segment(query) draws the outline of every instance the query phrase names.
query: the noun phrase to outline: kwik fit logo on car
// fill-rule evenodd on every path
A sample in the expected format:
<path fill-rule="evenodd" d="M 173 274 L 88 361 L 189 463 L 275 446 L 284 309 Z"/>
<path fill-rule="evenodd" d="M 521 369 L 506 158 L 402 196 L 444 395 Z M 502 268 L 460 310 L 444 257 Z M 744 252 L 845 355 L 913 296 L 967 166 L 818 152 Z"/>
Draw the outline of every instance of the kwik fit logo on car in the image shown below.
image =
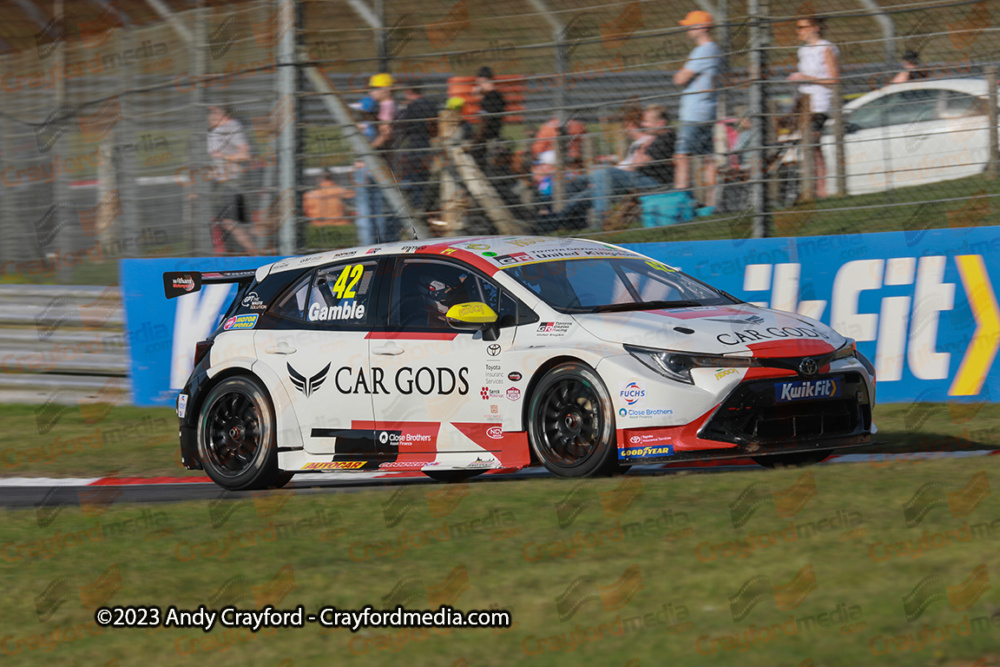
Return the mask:
<path fill-rule="evenodd" d="M 775 397 L 777 402 L 787 402 L 801 400 L 813 400 L 839 397 L 841 395 L 842 377 L 792 382 L 783 382 L 775 385 Z"/>

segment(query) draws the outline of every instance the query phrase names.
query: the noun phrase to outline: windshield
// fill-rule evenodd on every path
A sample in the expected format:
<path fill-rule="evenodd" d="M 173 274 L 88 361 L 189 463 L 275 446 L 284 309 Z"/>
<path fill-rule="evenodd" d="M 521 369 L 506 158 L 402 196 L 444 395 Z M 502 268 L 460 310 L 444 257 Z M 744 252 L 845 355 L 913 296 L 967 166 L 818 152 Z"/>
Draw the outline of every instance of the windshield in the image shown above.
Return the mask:
<path fill-rule="evenodd" d="M 555 309 L 567 313 L 584 313 L 723 305 L 739 302 L 693 278 L 654 260 L 639 258 L 586 258 L 543 262 L 507 267 L 504 271 Z"/>

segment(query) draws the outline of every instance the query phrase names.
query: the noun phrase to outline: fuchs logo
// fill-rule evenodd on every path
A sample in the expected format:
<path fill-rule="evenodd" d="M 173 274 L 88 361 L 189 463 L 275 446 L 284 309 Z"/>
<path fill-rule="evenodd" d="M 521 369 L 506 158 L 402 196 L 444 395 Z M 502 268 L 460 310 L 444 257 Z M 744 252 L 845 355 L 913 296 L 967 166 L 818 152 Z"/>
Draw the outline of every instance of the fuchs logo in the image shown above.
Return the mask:
<path fill-rule="evenodd" d="M 329 363 L 320 371 L 311 377 L 307 378 L 298 372 L 288 362 L 286 365 L 290 379 L 295 388 L 301 392 L 308 398 L 312 393 L 320 388 L 326 379 L 331 364 Z"/>
<path fill-rule="evenodd" d="M 629 406 L 633 406 L 638 404 L 644 398 L 646 393 L 644 387 L 636 381 L 631 381 L 620 390 L 620 398 L 624 399 Z"/>
<path fill-rule="evenodd" d="M 503 437 L 503 430 L 501 426 L 494 426 L 489 428 L 486 432 L 488 437 L 495 440 L 501 440 Z"/>

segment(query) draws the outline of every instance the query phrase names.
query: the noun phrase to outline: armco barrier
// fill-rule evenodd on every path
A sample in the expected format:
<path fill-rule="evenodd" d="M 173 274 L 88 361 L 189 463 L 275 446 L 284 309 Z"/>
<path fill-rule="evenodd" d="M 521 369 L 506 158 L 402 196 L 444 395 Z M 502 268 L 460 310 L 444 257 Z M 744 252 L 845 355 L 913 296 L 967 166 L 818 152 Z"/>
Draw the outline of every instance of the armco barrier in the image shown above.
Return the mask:
<path fill-rule="evenodd" d="M 85 287 L 50 285 L 0 285 L 0 402 L 70 404 L 89 401 L 119 402 L 129 390 L 127 346 L 118 287 Z"/>
<path fill-rule="evenodd" d="M 1000 314 L 991 279 L 1000 275 L 1000 227 L 975 228 L 791 238 L 633 244 L 628 246 L 748 301 L 813 317 L 856 339 L 861 350 L 877 365 L 878 402 L 946 401 L 997 401 L 1000 388 L 992 367 L 1000 340 Z M 193 269 L 247 268 L 272 260 L 255 257 L 256 265 L 244 260 L 181 259 L 121 260 L 121 278 L 130 333 L 138 325 L 153 337 L 146 346 L 133 345 L 131 362 L 135 402 L 139 405 L 171 405 L 189 370 L 195 342 L 216 326 L 221 311 L 230 299 L 232 286 L 217 286 L 167 302 L 162 295 L 162 271 Z"/>

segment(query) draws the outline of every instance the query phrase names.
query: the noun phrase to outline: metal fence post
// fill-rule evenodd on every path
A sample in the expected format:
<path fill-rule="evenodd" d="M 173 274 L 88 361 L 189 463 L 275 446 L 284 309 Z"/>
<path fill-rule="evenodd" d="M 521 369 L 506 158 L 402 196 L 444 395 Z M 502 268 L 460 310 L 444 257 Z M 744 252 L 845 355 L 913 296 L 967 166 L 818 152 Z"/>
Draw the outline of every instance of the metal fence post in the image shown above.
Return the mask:
<path fill-rule="evenodd" d="M 765 152 L 770 140 L 769 124 L 766 111 L 767 88 L 766 84 L 767 68 L 767 49 L 769 42 L 769 17 L 770 13 L 769 0 L 748 0 L 748 10 L 750 25 L 750 70 L 749 113 L 752 124 L 750 199 L 753 216 L 753 238 L 762 238 L 770 236 L 772 224 L 767 185 L 765 178 Z"/>
<path fill-rule="evenodd" d="M 280 217 L 281 225 L 279 232 L 279 253 L 284 254 L 294 254 L 297 243 L 297 228 L 300 222 L 296 215 L 296 198 L 290 195 L 296 191 L 295 119 L 297 102 L 295 87 L 296 81 L 296 65 L 294 17 L 295 11 L 293 0 L 278 0 L 278 29 L 282 30 L 276 53 L 278 100 L 281 117 L 279 121 L 280 133 L 277 139 L 278 147 L 277 152 Z"/>
<path fill-rule="evenodd" d="M 985 69 L 988 94 L 989 124 L 989 160 L 987 168 L 988 177 L 995 179 L 1000 175 L 1000 146 L 998 146 L 998 93 L 997 88 L 998 70 L 997 66 L 990 66 Z"/>
<path fill-rule="evenodd" d="M 833 104 L 834 136 L 836 180 L 836 188 L 838 196 L 847 196 L 845 145 L 845 126 L 843 114 L 843 89 L 841 80 L 838 78 L 833 88 Z"/>
<path fill-rule="evenodd" d="M 800 157 L 799 192 L 799 200 L 804 201 L 810 201 L 815 199 L 816 187 L 816 173 L 815 148 L 811 129 L 812 123 L 811 98 L 808 94 L 801 97 L 801 107 L 796 122 L 799 134 Z"/>

